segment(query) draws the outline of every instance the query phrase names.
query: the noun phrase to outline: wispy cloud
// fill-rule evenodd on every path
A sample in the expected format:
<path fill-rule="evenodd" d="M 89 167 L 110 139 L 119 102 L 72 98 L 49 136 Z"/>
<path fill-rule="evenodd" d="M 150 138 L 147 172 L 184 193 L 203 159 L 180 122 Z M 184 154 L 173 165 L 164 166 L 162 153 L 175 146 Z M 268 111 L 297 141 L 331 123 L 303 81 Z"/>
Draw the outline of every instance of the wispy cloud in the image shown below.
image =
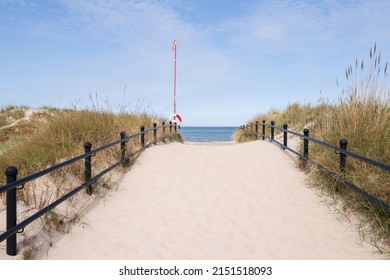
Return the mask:
<path fill-rule="evenodd" d="M 145 1 L 97 0 L 93 1 L 81 0 L 68 0 L 61 3 L 70 10 L 70 16 L 77 25 L 77 28 L 87 36 L 97 36 L 105 38 L 108 40 L 116 40 L 123 44 L 134 45 L 138 44 L 144 46 L 148 44 L 153 45 L 157 45 L 166 44 L 172 41 L 172 36 L 189 38 L 191 36 L 196 36 L 196 30 L 189 24 L 182 21 L 169 3 L 156 1 Z"/>
<path fill-rule="evenodd" d="M 3 15 L 9 26 L 19 28 L 18 32 L 39 36 L 68 38 L 81 36 L 114 42 L 125 45 L 133 45 L 139 43 L 155 45 L 166 44 L 173 36 L 189 38 L 198 36 L 195 28 L 180 19 L 180 15 L 174 9 L 175 1 L 142 1 L 130 0 L 126 1 L 120 0 L 68 0 L 48 1 L 0 0 L 0 5 L 4 11 L 0 11 L 0 20 Z M 17 18 L 12 15 L 18 14 Z"/>
<path fill-rule="evenodd" d="M 178 88 L 181 98 L 188 96 L 189 100 L 202 99 L 225 94 L 217 89 L 219 84 L 225 84 L 226 80 L 233 79 L 234 65 L 229 56 L 213 47 L 207 40 L 207 34 L 193 23 L 187 21 L 179 11 L 186 8 L 182 6 L 177 10 L 178 1 L 158 1 L 84 0 L 59 1 L 63 14 L 59 19 L 42 21 L 43 25 L 38 24 L 34 27 L 41 32 L 47 32 L 48 36 L 64 33 L 65 38 L 70 36 L 88 38 L 99 43 L 108 42 L 106 56 L 93 57 L 79 61 L 80 68 L 93 68 L 94 77 L 101 77 L 110 71 L 94 69 L 116 69 L 116 75 L 122 78 L 128 85 L 128 92 L 143 99 L 147 102 L 153 98 L 154 102 L 159 102 L 157 98 L 162 95 L 169 104 L 172 89 L 173 53 L 171 49 L 173 39 L 178 39 Z M 116 45 L 115 50 L 110 49 L 112 41 Z M 103 79 L 108 83 L 109 75 Z"/>
<path fill-rule="evenodd" d="M 252 11 L 249 15 L 227 21 L 219 25 L 219 30 L 232 34 L 231 39 L 233 43 L 266 53 L 290 50 L 297 51 L 317 47 L 340 47 L 358 42 L 367 41 L 389 40 L 388 26 L 390 26 L 390 20 L 388 16 L 390 1 L 349 1 L 345 2 L 335 1 L 306 1 L 286 0 L 284 1 L 265 1 L 253 5 Z"/>

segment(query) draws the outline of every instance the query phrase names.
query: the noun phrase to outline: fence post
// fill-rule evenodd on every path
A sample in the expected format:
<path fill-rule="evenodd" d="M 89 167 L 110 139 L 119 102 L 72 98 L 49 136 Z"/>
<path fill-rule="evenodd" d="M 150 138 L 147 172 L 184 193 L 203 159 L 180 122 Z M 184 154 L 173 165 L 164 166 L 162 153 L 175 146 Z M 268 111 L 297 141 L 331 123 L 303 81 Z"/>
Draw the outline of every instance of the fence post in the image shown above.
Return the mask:
<path fill-rule="evenodd" d="M 154 127 L 153 134 L 154 140 L 154 144 L 157 145 L 157 131 L 156 126 L 157 128 L 157 123 L 153 123 L 153 129 Z"/>
<path fill-rule="evenodd" d="M 91 180 L 91 155 L 86 157 L 85 158 L 85 169 L 84 174 L 85 180 L 86 182 Z M 86 142 L 84 143 L 85 153 L 91 152 L 92 145 L 90 142 Z M 89 185 L 86 190 L 87 192 L 87 194 L 92 195 L 92 185 Z"/>
<path fill-rule="evenodd" d="M 346 154 L 340 152 L 340 169 L 342 173 L 345 173 L 346 165 Z M 348 141 L 346 139 L 342 139 L 339 141 L 340 149 L 346 150 L 347 148 Z"/>
<path fill-rule="evenodd" d="M 275 140 L 274 139 L 274 126 L 275 122 L 273 121 L 271 121 L 271 141 Z"/>
<path fill-rule="evenodd" d="M 6 223 L 7 231 L 13 227 L 17 225 L 17 196 L 16 191 L 18 189 L 14 188 L 7 191 L 6 196 Z M 17 237 L 16 232 L 15 234 L 7 238 L 6 247 L 7 255 L 16 256 L 17 252 Z M 13 166 L 9 166 L 5 171 L 6 179 L 6 183 L 8 184 L 17 180 L 18 169 Z"/>
<path fill-rule="evenodd" d="M 258 123 L 260 122 L 256 121 L 255 124 L 255 130 L 256 134 L 255 138 L 257 141 L 258 135 Z"/>
<path fill-rule="evenodd" d="M 309 144 L 309 140 L 305 138 L 304 137 L 303 142 L 304 156 L 307 160 L 308 158 Z M 309 135 L 309 130 L 307 129 L 305 129 L 303 130 L 304 136 L 308 137 Z"/>
<path fill-rule="evenodd" d="M 287 147 L 287 132 L 286 130 L 288 129 L 288 125 L 286 122 L 283 126 L 283 129 L 286 131 L 283 131 L 283 142 L 284 148 L 282 149 L 286 149 Z"/>
<path fill-rule="evenodd" d="M 172 132 L 172 121 L 170 121 L 169 124 L 169 129 L 171 135 Z"/>
<path fill-rule="evenodd" d="M 263 120 L 262 121 L 262 140 L 265 140 L 265 122 L 267 121 Z"/>
<path fill-rule="evenodd" d="M 144 148 L 145 146 L 145 138 L 144 133 L 145 127 L 143 126 L 140 127 L 141 135 L 140 134 L 141 142 L 141 147 Z"/>
<path fill-rule="evenodd" d="M 163 136 L 163 140 L 162 138 L 163 143 L 165 143 L 165 122 L 162 122 L 162 126 L 163 132 L 162 131 Z"/>
<path fill-rule="evenodd" d="M 175 133 L 177 133 L 177 124 L 175 122 L 174 127 Z"/>
<path fill-rule="evenodd" d="M 126 142 L 122 139 L 126 138 L 126 134 L 125 131 L 121 131 L 120 133 L 120 137 L 122 141 L 120 147 L 121 145 L 121 160 L 124 160 L 126 156 Z M 122 162 L 122 166 L 124 166 L 127 164 L 124 162 Z"/>

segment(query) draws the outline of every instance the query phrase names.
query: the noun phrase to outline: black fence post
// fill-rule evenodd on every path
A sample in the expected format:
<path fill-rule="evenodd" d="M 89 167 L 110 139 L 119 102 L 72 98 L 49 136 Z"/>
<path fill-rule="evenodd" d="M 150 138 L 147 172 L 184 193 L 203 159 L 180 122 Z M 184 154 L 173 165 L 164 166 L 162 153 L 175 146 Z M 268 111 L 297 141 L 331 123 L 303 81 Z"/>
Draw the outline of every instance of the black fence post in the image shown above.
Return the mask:
<path fill-rule="evenodd" d="M 303 140 L 303 151 L 304 149 L 303 153 L 305 158 L 308 159 L 309 144 L 309 140 L 305 138 Z M 309 135 L 309 129 L 305 129 L 303 130 L 304 136 L 308 137 Z"/>
<path fill-rule="evenodd" d="M 271 141 L 275 140 L 274 139 L 274 126 L 275 122 L 273 121 L 271 121 Z"/>
<path fill-rule="evenodd" d="M 145 137 L 144 133 L 145 127 L 143 126 L 140 127 L 141 135 L 140 134 L 141 142 L 141 147 L 144 148 L 145 146 Z"/>
<path fill-rule="evenodd" d="M 125 159 L 126 155 L 126 143 L 124 139 L 126 138 L 126 134 L 125 131 L 121 131 L 120 133 L 120 137 L 122 141 L 120 147 L 121 145 L 121 160 L 123 161 Z M 124 162 L 122 162 L 122 166 L 124 166 L 127 164 Z"/>
<path fill-rule="evenodd" d="M 86 182 L 91 180 L 91 155 L 86 157 L 85 158 L 85 169 L 84 173 L 85 181 Z M 86 142 L 84 143 L 85 153 L 91 152 L 92 145 L 90 142 Z M 92 195 L 92 185 L 89 185 L 86 190 L 87 192 L 87 194 Z"/>
<path fill-rule="evenodd" d="M 340 169 L 342 173 L 345 173 L 346 167 L 346 154 L 340 152 Z M 339 141 L 340 149 L 346 150 L 347 148 L 348 141 L 346 139 L 342 139 Z"/>
<path fill-rule="evenodd" d="M 171 135 L 172 132 L 172 121 L 170 121 L 169 124 L 169 131 Z"/>
<path fill-rule="evenodd" d="M 175 122 L 174 126 L 174 130 L 176 134 L 177 132 L 177 124 Z"/>
<path fill-rule="evenodd" d="M 256 135 L 255 138 L 257 141 L 258 135 L 258 123 L 260 122 L 256 121 L 255 124 L 255 131 Z"/>
<path fill-rule="evenodd" d="M 286 122 L 283 126 L 283 129 L 286 131 L 283 131 L 283 141 L 284 149 L 288 148 L 287 147 L 287 133 L 288 125 Z"/>
<path fill-rule="evenodd" d="M 154 140 L 154 144 L 157 145 L 157 130 L 156 126 L 157 128 L 157 123 L 153 123 L 153 129 L 154 127 L 153 134 Z"/>
<path fill-rule="evenodd" d="M 267 121 L 263 120 L 262 121 L 262 140 L 265 140 L 265 122 Z"/>
<path fill-rule="evenodd" d="M 163 136 L 163 140 L 162 138 L 163 143 L 165 143 L 165 122 L 162 122 L 162 127 L 163 133 L 162 131 Z"/>
<path fill-rule="evenodd" d="M 17 225 L 17 193 L 16 195 L 17 188 L 12 189 L 7 191 L 6 196 L 6 223 L 7 231 L 13 227 Z M 17 252 L 17 237 L 16 232 L 15 234 L 7 238 L 6 249 L 8 255 L 12 256 L 16 256 Z M 17 180 L 18 169 L 13 166 L 9 166 L 5 171 L 6 179 L 6 183 L 8 184 Z"/>

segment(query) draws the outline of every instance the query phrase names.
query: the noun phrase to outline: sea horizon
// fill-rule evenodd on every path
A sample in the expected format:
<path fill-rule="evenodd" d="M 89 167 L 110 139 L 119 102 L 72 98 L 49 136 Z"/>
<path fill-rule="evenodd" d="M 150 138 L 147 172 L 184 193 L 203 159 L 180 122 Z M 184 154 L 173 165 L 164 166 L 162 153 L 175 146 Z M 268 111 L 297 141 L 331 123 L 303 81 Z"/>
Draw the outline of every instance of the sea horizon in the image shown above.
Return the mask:
<path fill-rule="evenodd" d="M 180 131 L 183 138 L 184 142 L 225 142 L 232 141 L 232 137 L 234 132 L 238 127 L 234 126 L 181 126 Z"/>

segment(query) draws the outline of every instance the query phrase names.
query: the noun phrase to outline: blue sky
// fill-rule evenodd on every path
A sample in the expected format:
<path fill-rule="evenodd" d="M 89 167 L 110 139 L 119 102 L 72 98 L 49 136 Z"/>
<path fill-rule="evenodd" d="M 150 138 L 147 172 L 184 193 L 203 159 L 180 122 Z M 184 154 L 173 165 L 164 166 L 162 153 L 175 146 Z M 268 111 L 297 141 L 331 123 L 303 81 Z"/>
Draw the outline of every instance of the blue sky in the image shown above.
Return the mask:
<path fill-rule="evenodd" d="M 390 0 L 378 1 L 304 1 L 286 0 L 282 1 L 240 0 L 162 0 L 158 1 L 126 0 L 0 0 L 0 106 L 15 105 L 69 107 L 92 107 L 88 95 L 96 96 L 100 107 L 105 108 L 107 103 L 114 109 L 121 105 L 134 110 L 146 110 L 169 118 L 173 110 L 173 40 L 177 39 L 177 109 L 184 119 L 184 125 L 228 125 L 239 126 L 257 114 L 266 112 L 272 108 L 281 108 L 293 102 L 315 102 L 321 97 L 334 98 L 340 94 L 341 89 L 336 87 L 336 77 L 343 88 L 345 68 L 356 59 L 366 59 L 375 41 L 382 54 L 382 60 L 388 60 L 390 53 Z"/>

